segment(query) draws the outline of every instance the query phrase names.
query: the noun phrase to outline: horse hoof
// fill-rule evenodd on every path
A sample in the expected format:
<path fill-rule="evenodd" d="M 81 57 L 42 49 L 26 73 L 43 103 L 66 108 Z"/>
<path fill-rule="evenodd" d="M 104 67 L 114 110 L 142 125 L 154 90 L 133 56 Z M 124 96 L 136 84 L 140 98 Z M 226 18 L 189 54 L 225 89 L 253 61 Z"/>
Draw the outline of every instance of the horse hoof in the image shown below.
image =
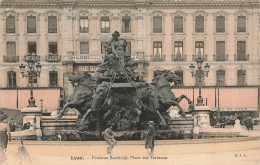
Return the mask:
<path fill-rule="evenodd" d="M 57 119 L 61 119 L 63 115 L 62 114 L 58 114 L 57 117 Z"/>
<path fill-rule="evenodd" d="M 160 126 L 166 126 L 167 125 L 166 122 L 160 122 Z"/>

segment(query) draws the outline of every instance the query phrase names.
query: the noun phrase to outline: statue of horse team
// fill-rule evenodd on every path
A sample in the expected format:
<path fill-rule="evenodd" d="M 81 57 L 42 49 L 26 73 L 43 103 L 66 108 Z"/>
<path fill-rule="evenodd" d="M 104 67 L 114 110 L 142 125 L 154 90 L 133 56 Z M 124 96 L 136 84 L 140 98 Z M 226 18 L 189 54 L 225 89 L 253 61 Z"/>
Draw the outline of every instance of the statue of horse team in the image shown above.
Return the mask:
<path fill-rule="evenodd" d="M 170 125 L 171 120 L 167 111 L 171 106 L 177 106 L 181 115 L 185 118 L 185 113 L 183 109 L 179 104 L 182 99 L 185 98 L 190 106 L 188 110 L 193 110 L 193 103 L 187 96 L 183 95 L 176 97 L 172 91 L 172 86 L 169 84 L 173 82 L 176 84 L 180 81 L 180 77 L 174 73 L 167 70 L 161 71 L 157 70 L 159 71 L 155 71 L 155 76 L 151 84 L 143 82 L 135 82 L 136 90 L 136 95 L 132 97 L 132 101 L 131 105 L 136 119 L 135 118 L 136 122 L 140 122 L 140 116 L 142 116 L 142 113 L 154 114 L 154 120 L 158 120 L 158 125 L 166 128 Z M 108 82 L 103 81 L 103 82 L 99 84 L 95 84 L 96 82 L 94 78 L 90 74 L 86 73 L 77 73 L 79 74 L 72 75 L 69 79 L 74 87 L 74 91 L 67 103 L 63 107 L 58 116 L 59 120 L 63 116 L 65 111 L 68 107 L 71 108 L 75 108 L 79 112 L 82 117 L 79 121 L 80 125 L 89 124 L 90 119 L 95 117 L 90 114 L 97 113 L 101 121 L 95 121 L 97 125 L 98 125 L 108 117 L 114 111 L 111 108 L 112 100 L 110 92 L 112 85 Z M 98 130 L 99 126 L 96 127 Z M 127 106 L 125 109 L 127 110 Z"/>
<path fill-rule="evenodd" d="M 59 120 L 63 116 L 67 108 L 75 108 L 80 114 L 78 119 L 80 124 L 80 129 L 84 130 L 88 130 L 92 129 L 97 130 L 102 129 L 108 123 L 112 123 L 116 125 L 117 130 L 123 130 L 143 129 L 149 120 L 155 121 L 156 125 L 165 128 L 171 123 L 171 119 L 167 110 L 172 106 L 177 106 L 181 115 L 185 118 L 185 112 L 179 103 L 184 97 L 190 106 L 189 109 L 193 110 L 193 103 L 187 96 L 183 95 L 176 98 L 169 83 L 179 84 L 177 83 L 182 79 L 174 73 L 167 70 L 161 71 L 157 70 L 154 74 L 155 76 L 152 83 L 140 82 L 138 80 L 138 74 L 136 70 L 138 65 L 136 61 L 132 59 L 127 45 L 125 40 L 120 38 L 119 39 L 120 33 L 116 31 L 112 34 L 113 37 L 106 47 L 106 55 L 99 69 L 93 78 L 89 73 L 80 73 L 72 75 L 69 79 L 74 87 L 74 91 L 70 98 L 62 108 L 58 115 Z M 114 88 L 113 86 L 114 82 L 122 85 Z"/>

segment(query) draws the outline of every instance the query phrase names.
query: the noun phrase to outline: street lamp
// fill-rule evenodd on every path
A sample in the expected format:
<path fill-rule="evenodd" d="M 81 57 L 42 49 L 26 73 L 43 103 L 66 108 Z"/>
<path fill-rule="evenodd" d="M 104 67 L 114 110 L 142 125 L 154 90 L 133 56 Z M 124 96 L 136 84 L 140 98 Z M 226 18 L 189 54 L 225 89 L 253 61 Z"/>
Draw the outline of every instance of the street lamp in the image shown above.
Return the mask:
<path fill-rule="evenodd" d="M 38 56 L 34 53 L 30 53 L 24 56 L 24 61 L 27 62 L 28 67 L 27 74 L 24 73 L 26 72 L 25 70 L 26 66 L 22 64 L 19 66 L 21 74 L 22 74 L 22 78 L 27 77 L 29 77 L 29 81 L 31 90 L 30 99 L 28 99 L 28 101 L 29 105 L 26 107 L 36 107 L 35 102 L 35 100 L 33 96 L 33 88 L 32 90 L 33 84 L 33 78 L 38 76 L 39 77 L 40 77 L 41 67 L 42 67 L 39 62 L 40 60 L 40 56 Z"/>
<path fill-rule="evenodd" d="M 196 61 L 198 70 L 198 72 L 194 73 L 195 71 L 195 66 L 192 64 L 189 66 L 191 74 L 192 74 L 192 77 L 197 77 L 198 75 L 199 83 L 199 95 L 197 99 L 197 104 L 195 105 L 200 106 L 204 106 L 203 101 L 203 99 L 201 95 L 201 88 L 202 76 L 201 72 L 202 74 L 202 66 L 204 59 L 200 56 L 202 55 L 200 55 L 196 57 Z M 207 62 L 205 66 L 204 66 L 206 74 L 207 78 L 208 76 L 208 74 L 210 66 Z"/>

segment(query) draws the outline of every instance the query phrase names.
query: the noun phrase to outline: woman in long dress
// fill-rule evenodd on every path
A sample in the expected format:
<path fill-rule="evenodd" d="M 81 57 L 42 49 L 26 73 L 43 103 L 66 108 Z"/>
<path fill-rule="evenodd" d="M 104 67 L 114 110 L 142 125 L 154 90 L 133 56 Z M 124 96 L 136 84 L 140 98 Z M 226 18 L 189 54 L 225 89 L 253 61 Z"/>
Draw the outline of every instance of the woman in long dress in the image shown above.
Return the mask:
<path fill-rule="evenodd" d="M 10 142 L 11 140 L 11 133 L 10 128 L 7 122 L 5 122 L 5 119 L 7 119 L 7 115 L 5 113 L 1 112 L 0 113 L 0 147 L 4 150 L 6 150 L 8 142 L 8 138 Z"/>

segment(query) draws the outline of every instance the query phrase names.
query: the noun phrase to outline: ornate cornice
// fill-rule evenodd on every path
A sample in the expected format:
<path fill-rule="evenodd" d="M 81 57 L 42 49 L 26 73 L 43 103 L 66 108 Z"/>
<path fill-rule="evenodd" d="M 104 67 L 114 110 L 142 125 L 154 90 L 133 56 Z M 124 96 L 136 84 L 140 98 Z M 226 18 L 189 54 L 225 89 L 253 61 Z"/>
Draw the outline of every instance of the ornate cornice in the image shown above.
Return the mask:
<path fill-rule="evenodd" d="M 249 0 L 245 1 L 235 0 L 225 0 L 227 1 L 219 0 L 199 0 L 201 1 L 193 0 L 178 0 L 180 1 L 172 0 L 159 0 L 161 1 L 155 0 L 15 0 L 17 1 L 11 0 L 2 0 L 1 6 L 4 8 L 9 7 L 19 8 L 40 7 L 55 7 L 59 8 L 74 7 L 86 7 L 90 8 L 94 7 L 109 8 L 118 8 L 122 7 L 129 8 L 166 8 L 183 9 L 187 8 L 196 9 L 210 9 L 223 8 L 221 9 L 230 8 L 260 8 L 260 2 L 257 0 Z"/>

